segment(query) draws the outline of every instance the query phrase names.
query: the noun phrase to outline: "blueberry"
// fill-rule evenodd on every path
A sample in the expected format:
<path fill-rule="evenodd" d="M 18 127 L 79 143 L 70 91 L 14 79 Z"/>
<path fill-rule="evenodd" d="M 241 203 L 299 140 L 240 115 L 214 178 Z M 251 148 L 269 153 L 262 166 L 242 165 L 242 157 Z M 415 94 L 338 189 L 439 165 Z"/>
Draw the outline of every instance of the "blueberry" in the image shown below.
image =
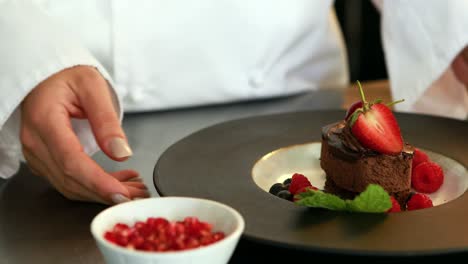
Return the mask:
<path fill-rule="evenodd" d="M 286 190 L 289 190 L 290 184 L 289 182 L 288 184 L 284 184 L 284 188 L 282 189 Z"/>
<path fill-rule="evenodd" d="M 272 195 L 277 195 L 280 191 L 284 190 L 284 185 L 281 183 L 277 183 L 273 184 L 270 188 L 269 193 L 274 194 Z"/>
<path fill-rule="evenodd" d="M 293 199 L 293 195 L 287 190 L 283 190 L 279 192 L 278 192 L 277 196 L 280 198 L 284 199 L 292 201 L 291 200 Z"/>
<path fill-rule="evenodd" d="M 291 182 L 291 178 L 286 178 L 288 179 L 284 180 L 283 184 L 286 185 L 286 184 L 290 184 Z"/>

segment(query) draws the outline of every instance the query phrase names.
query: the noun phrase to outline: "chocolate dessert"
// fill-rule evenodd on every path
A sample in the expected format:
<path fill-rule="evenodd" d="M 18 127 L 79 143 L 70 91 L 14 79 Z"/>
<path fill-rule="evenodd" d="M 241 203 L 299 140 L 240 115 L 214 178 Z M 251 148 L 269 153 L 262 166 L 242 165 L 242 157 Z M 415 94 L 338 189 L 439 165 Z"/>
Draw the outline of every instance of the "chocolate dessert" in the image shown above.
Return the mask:
<path fill-rule="evenodd" d="M 299 205 L 316 208 L 324 208 L 332 210 L 342 210 L 352 212 L 381 213 L 395 213 L 407 210 L 414 210 L 433 207 L 432 199 L 426 194 L 435 193 L 442 185 L 444 181 L 443 169 L 437 164 L 431 161 L 425 153 L 409 144 L 404 142 L 397 120 L 390 107 L 401 100 L 389 103 L 384 103 L 378 99 L 371 102 L 367 101 L 359 81 L 358 83 L 361 99 L 350 106 L 342 120 L 322 127 L 320 166 L 325 171 L 326 179 L 324 188 L 320 189 L 314 186 L 304 174 L 296 173 L 282 183 L 276 183 L 271 186 L 270 193 L 281 198 L 292 201 Z"/>
<path fill-rule="evenodd" d="M 402 152 L 397 155 L 390 155 L 382 154 L 364 147 L 353 135 L 345 120 L 322 127 L 322 145 L 320 163 L 326 174 L 326 179 L 325 190 L 348 199 L 363 191 L 371 183 L 377 184 L 383 187 L 388 193 L 396 198 L 401 204 L 405 204 L 406 200 L 410 194 L 413 147 L 407 144 L 404 147 Z"/>

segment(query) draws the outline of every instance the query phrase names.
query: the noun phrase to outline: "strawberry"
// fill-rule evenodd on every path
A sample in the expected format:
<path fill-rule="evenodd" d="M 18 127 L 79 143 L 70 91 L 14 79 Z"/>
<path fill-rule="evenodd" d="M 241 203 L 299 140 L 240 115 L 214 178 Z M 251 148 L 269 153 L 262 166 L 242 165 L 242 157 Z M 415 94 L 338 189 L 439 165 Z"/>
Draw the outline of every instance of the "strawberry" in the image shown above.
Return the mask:
<path fill-rule="evenodd" d="M 345 120 L 348 120 L 351 115 L 358 109 L 363 107 L 363 103 L 362 101 L 358 101 L 354 103 L 353 103 L 347 111 L 345 116 Z"/>
<path fill-rule="evenodd" d="M 430 160 L 427 154 L 420 150 L 421 149 L 415 148 L 414 150 L 412 164 L 412 171 L 413 169 L 413 172 L 417 165 L 421 164 L 419 163 L 430 161 Z"/>
<path fill-rule="evenodd" d="M 430 162 L 423 162 L 416 166 L 413 170 L 411 180 L 412 186 L 416 191 L 424 193 L 432 193 L 436 191 L 440 188 L 444 181 L 444 174 L 442 168 L 436 163 L 428 161 Z"/>
<path fill-rule="evenodd" d="M 392 204 L 392 206 L 387 212 L 387 213 L 391 213 L 400 212 L 401 210 L 401 208 L 399 202 L 392 196 L 390 196 Z"/>
<path fill-rule="evenodd" d="M 363 90 L 359 82 L 358 83 L 362 101 L 362 107 L 358 108 L 353 112 L 348 120 L 352 133 L 363 146 L 369 149 L 385 154 L 393 155 L 398 154 L 403 150 L 403 141 L 398 123 L 389 106 L 390 105 L 401 102 L 401 101 L 392 102 L 388 105 L 382 103 L 380 99 L 370 103 L 366 101 Z"/>
<path fill-rule="evenodd" d="M 407 203 L 407 210 L 415 210 L 433 207 L 433 204 L 431 199 L 427 195 L 419 193 L 414 193 L 410 198 Z"/>
<path fill-rule="evenodd" d="M 310 187 L 312 186 L 310 182 L 304 175 L 297 173 L 296 173 L 292 176 L 291 181 L 289 188 L 289 192 L 293 195 L 297 194 L 299 190 L 306 187 Z"/>

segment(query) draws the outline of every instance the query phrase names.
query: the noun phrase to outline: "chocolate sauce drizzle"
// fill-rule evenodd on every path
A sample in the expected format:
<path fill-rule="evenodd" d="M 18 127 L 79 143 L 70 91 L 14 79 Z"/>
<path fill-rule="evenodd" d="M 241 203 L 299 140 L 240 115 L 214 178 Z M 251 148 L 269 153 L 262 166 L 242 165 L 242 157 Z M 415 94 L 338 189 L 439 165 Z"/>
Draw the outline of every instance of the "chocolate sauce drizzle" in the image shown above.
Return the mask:
<path fill-rule="evenodd" d="M 353 160 L 358 159 L 364 156 L 373 156 L 381 154 L 365 147 L 356 139 L 352 133 L 350 128 L 345 120 L 343 120 L 338 122 L 327 125 L 322 128 L 322 138 L 328 141 L 328 144 L 332 146 L 338 150 L 333 153 L 334 155 L 339 156 L 344 159 Z M 414 148 L 406 143 L 403 150 L 403 154 L 413 154 Z"/>

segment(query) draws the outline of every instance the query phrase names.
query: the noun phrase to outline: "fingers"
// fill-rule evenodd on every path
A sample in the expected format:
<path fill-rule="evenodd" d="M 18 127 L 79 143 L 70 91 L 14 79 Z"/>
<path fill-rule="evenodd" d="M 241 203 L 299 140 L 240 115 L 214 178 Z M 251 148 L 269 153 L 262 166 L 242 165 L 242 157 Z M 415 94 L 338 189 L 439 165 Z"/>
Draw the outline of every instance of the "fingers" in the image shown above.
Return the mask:
<path fill-rule="evenodd" d="M 92 71 L 85 72 L 79 75 L 77 82 L 77 87 L 75 91 L 79 99 L 81 106 L 87 117 L 90 123 L 97 142 L 105 154 L 114 160 L 121 161 L 132 155 L 132 151 L 128 144 L 113 103 L 111 94 L 107 82 L 94 68 Z"/>
<path fill-rule="evenodd" d="M 67 186 L 62 186 L 60 179 L 57 178 L 57 174 L 51 171 L 56 171 L 48 168 L 36 155 L 29 151 L 25 149 L 23 152 L 28 165 L 35 174 L 39 176 L 43 177 L 49 181 L 54 187 L 56 189 L 67 198 L 72 200 L 81 201 L 90 201 L 103 203 L 108 205 L 108 203 L 98 196 L 85 188 L 77 182 L 73 181 L 68 181 Z M 35 151 L 40 153 L 44 151 L 42 151 Z M 41 155 L 41 157 L 44 158 L 44 154 Z"/>
<path fill-rule="evenodd" d="M 70 121 L 71 117 L 85 118 L 89 119 L 100 146 L 112 159 L 123 160 L 131 154 L 130 150 L 113 105 L 107 84 L 97 71 L 88 67 L 78 67 L 65 70 L 50 77 L 35 88 L 23 101 L 21 105 L 21 139 L 24 155 L 32 171 L 45 177 L 57 190 L 70 199 L 84 201 L 95 201 L 108 204 L 124 202 L 136 197 L 147 197 L 149 193 L 136 172 L 131 170 L 119 171 L 111 174 L 107 173 L 86 154 L 72 128 Z"/>
<path fill-rule="evenodd" d="M 145 184 L 141 182 L 134 182 L 128 181 L 130 182 L 124 182 L 122 183 L 128 187 L 135 187 L 135 188 L 147 190 L 147 188 Z"/>
<path fill-rule="evenodd" d="M 29 151 L 23 148 L 23 155 L 29 168 L 33 174 L 43 177 L 47 179 L 46 175 L 51 175 L 51 174 L 46 166 L 37 158 Z"/>
<path fill-rule="evenodd" d="M 86 189 L 85 187 L 78 182 L 72 179 L 64 180 L 61 178 L 64 176 L 57 167 L 46 147 L 38 135 L 32 133 L 29 129 L 21 132 L 23 138 L 29 137 L 30 139 L 34 140 L 35 144 L 33 149 L 30 149 L 26 146 L 23 147 L 23 153 L 28 165 L 35 174 L 45 178 L 62 194 L 68 199 L 80 201 L 91 201 L 109 204 L 109 202 L 105 201 L 91 190 Z"/>
<path fill-rule="evenodd" d="M 452 68 L 454 73 L 458 80 L 464 84 L 468 87 L 468 48 L 465 49 L 465 50 L 456 57 L 452 64 Z"/>
<path fill-rule="evenodd" d="M 466 63 L 468 64 L 468 45 L 462 52 L 462 56 L 464 57 Z"/>
<path fill-rule="evenodd" d="M 107 173 L 101 168 L 84 152 L 80 143 L 73 131 L 68 116 L 64 113 L 57 110 L 51 113 L 38 130 L 40 137 L 47 146 L 50 153 L 59 171 L 63 173 L 61 178 L 62 182 L 61 186 L 67 186 L 71 179 L 81 183 L 86 189 L 91 190 L 95 193 L 102 199 L 111 203 L 120 202 L 131 197 L 127 189 L 116 179 Z"/>
<path fill-rule="evenodd" d="M 129 192 L 132 197 L 146 198 L 150 196 L 150 192 L 149 194 L 148 190 L 135 187 L 131 186 L 129 186 L 127 187 Z"/>
<path fill-rule="evenodd" d="M 147 189 L 146 185 L 142 182 L 142 179 L 138 177 L 139 173 L 133 170 L 123 170 L 119 171 L 110 173 L 115 178 L 122 182 L 126 187 L 132 187 L 137 188 L 143 190 L 147 190 Z"/>
<path fill-rule="evenodd" d="M 77 174 L 63 174 L 58 167 L 40 138 L 34 135 L 27 135 L 35 140 L 35 147 L 32 151 L 23 147 L 23 152 L 26 160 L 31 169 L 48 180 L 54 187 L 68 199 L 79 201 L 88 201 L 99 202 L 105 204 L 111 204 L 129 201 L 129 198 L 145 198 L 150 196 L 146 186 L 141 181 L 133 181 L 127 182 L 125 181 L 135 179 L 138 174 L 135 170 L 125 170 L 112 173 L 112 175 L 104 173 L 106 177 L 122 182 L 120 183 L 129 195 L 126 197 L 120 194 L 111 194 L 109 199 L 105 199 L 100 195 L 94 189 L 90 189 L 89 185 L 96 186 L 92 183 L 87 186 L 81 177 L 72 177 Z M 102 184 L 97 181 L 96 185 Z M 48 165 L 41 161 L 46 161 Z"/>
<path fill-rule="evenodd" d="M 137 171 L 131 170 L 120 170 L 122 171 L 111 172 L 110 175 L 111 175 L 118 180 L 122 182 L 131 180 L 134 181 L 141 181 L 141 178 L 137 177 L 139 176 L 139 173 Z"/>

